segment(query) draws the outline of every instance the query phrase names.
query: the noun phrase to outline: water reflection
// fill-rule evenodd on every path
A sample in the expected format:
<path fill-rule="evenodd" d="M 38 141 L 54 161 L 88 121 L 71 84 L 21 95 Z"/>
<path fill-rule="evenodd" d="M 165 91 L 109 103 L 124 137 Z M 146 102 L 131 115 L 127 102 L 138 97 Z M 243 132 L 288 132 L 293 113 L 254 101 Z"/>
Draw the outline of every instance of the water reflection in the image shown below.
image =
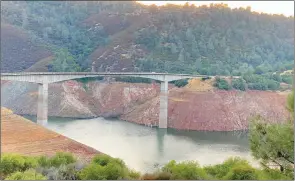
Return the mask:
<path fill-rule="evenodd" d="M 189 160 L 196 160 L 202 165 L 214 164 L 219 163 L 232 156 L 240 156 L 251 161 L 248 144 L 247 132 L 235 131 L 237 132 L 216 132 L 194 131 L 181 131 L 173 129 L 162 129 L 147 127 L 124 121 L 118 120 L 107 120 L 102 118 L 88 119 L 82 119 L 54 118 L 49 118 L 48 128 L 75 140 L 90 146 L 113 157 L 118 157 L 124 160 L 128 166 L 137 170 L 144 171 L 151 171 L 155 169 L 155 166 L 161 166 L 172 160 L 180 161 Z"/>

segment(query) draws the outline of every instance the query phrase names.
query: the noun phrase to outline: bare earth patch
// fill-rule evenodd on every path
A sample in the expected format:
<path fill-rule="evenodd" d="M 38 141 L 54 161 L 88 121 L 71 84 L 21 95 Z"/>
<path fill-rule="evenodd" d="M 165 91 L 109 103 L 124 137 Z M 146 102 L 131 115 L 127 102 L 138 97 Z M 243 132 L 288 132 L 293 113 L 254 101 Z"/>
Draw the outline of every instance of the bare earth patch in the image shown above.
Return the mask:
<path fill-rule="evenodd" d="M 44 155 L 51 156 L 60 151 L 65 152 L 70 152 L 74 154 L 77 158 L 81 160 L 88 161 L 96 154 L 100 153 L 99 151 L 54 132 L 34 123 L 29 120 L 15 114 L 14 114 L 8 109 L 1 107 L 1 153 L 17 153 L 25 155 L 33 155 L 31 156 Z"/>

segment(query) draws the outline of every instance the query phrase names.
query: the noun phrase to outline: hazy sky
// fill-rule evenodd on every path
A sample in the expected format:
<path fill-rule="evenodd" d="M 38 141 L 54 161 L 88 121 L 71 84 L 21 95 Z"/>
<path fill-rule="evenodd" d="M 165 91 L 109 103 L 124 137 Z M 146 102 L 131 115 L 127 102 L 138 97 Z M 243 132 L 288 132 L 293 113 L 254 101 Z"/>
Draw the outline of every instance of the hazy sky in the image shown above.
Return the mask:
<path fill-rule="evenodd" d="M 144 1 L 140 1 L 140 3 L 148 5 L 154 4 L 159 5 L 163 5 L 168 3 L 173 4 L 184 4 L 187 2 L 190 4 L 200 5 L 204 5 L 204 4 L 208 5 L 211 3 L 221 3 L 228 4 L 229 8 L 244 7 L 251 6 L 252 11 L 268 13 L 273 14 L 283 14 L 286 16 L 294 16 L 294 1 Z"/>

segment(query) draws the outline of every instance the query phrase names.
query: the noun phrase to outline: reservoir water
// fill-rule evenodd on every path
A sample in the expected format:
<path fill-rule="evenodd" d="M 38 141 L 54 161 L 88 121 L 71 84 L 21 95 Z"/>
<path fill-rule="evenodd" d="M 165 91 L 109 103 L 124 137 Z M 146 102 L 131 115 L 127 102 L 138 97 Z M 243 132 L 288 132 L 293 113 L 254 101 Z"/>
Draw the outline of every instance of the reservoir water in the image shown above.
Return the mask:
<path fill-rule="evenodd" d="M 150 172 L 172 160 L 180 161 L 191 160 L 196 160 L 202 165 L 217 164 L 232 156 L 238 156 L 246 159 L 255 164 L 250 153 L 247 133 L 238 131 L 232 132 L 216 132 L 194 131 L 183 131 L 172 129 L 163 130 L 161 129 L 148 127 L 120 120 L 107 120 L 103 118 L 87 119 L 74 119 L 49 117 L 47 128 L 82 143 L 94 148 L 113 157 L 121 158 L 131 168 L 144 172 Z M 24 116 L 34 121 L 37 119 L 31 116 Z"/>

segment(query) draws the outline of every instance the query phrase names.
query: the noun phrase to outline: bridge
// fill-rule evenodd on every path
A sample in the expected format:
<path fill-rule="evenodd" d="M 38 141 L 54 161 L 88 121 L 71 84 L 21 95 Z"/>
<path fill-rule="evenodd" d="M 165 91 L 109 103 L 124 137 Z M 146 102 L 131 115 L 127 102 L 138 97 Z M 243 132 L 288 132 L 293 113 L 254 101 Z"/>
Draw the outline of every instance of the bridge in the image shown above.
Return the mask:
<path fill-rule="evenodd" d="M 199 75 L 179 74 L 159 73 L 155 73 L 129 72 L 22 72 L 18 73 L 1 73 L 1 80 L 15 81 L 19 81 L 35 83 L 39 84 L 38 89 L 38 96 L 37 119 L 37 123 L 43 125 L 47 125 L 48 113 L 48 84 L 58 82 L 74 79 L 105 76 L 110 77 L 138 77 L 151 79 L 156 80 L 161 82 L 160 101 L 159 128 L 167 128 L 168 110 L 168 82 L 183 79 L 192 78 L 196 78 L 213 77 L 215 76 Z"/>

